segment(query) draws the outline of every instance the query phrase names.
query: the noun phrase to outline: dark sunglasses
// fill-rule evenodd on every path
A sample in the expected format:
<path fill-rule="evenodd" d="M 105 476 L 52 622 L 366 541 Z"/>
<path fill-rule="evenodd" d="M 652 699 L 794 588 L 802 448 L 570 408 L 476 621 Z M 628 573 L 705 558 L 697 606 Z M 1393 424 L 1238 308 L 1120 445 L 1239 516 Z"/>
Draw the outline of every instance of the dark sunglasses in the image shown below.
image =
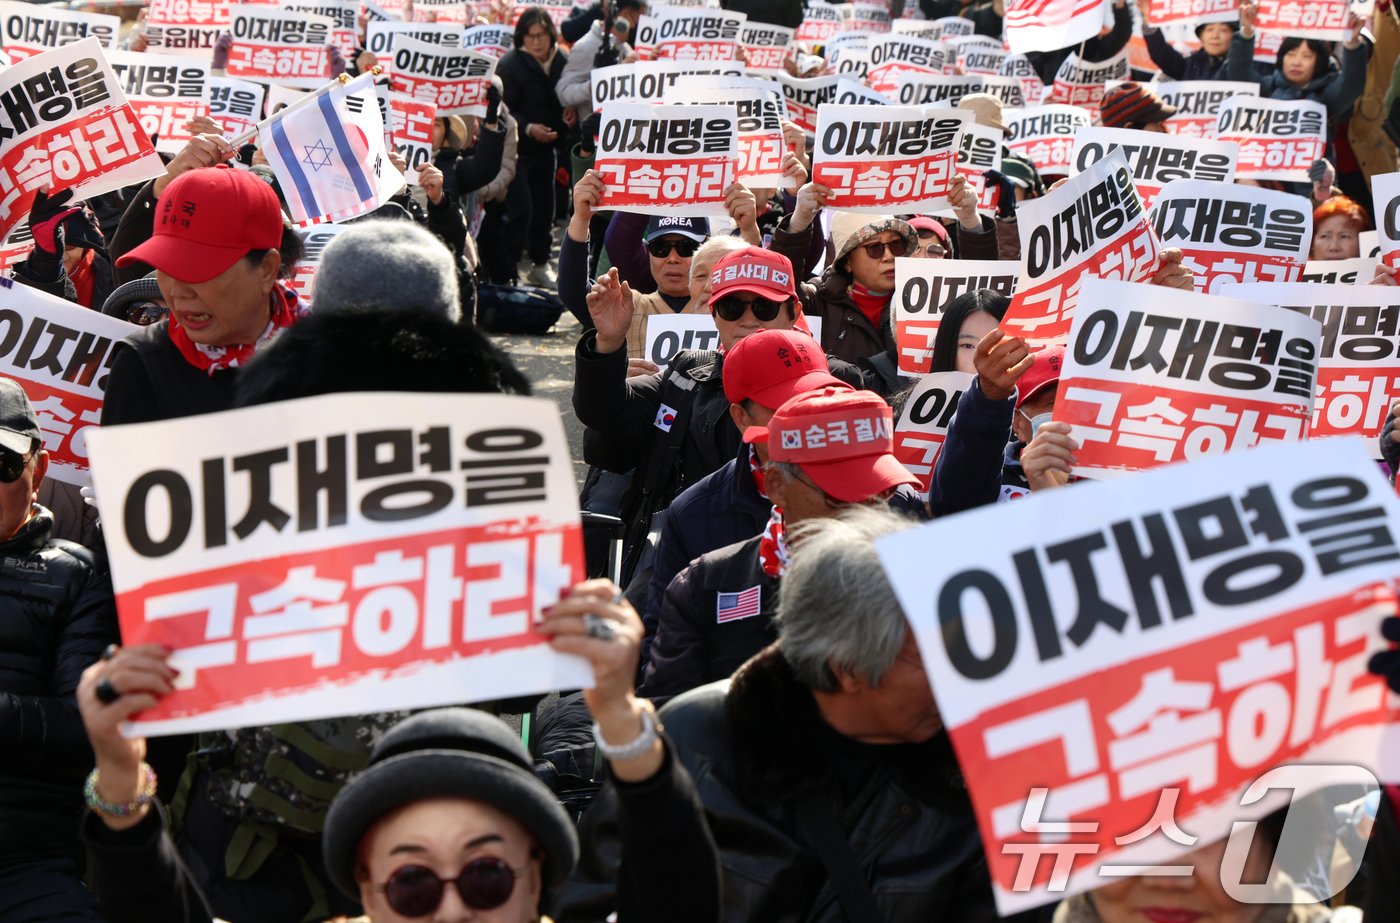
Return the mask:
<path fill-rule="evenodd" d="M 886 248 L 895 257 L 904 257 L 907 251 L 906 241 L 901 237 L 892 242 L 877 242 L 864 244 L 863 248 L 868 257 L 873 260 L 882 260 Z"/>
<path fill-rule="evenodd" d="M 168 308 L 155 302 L 136 302 L 127 308 L 127 320 L 131 323 L 143 326 L 147 326 L 158 322 L 168 314 Z"/>
<path fill-rule="evenodd" d="M 0 483 L 14 483 L 22 476 L 30 460 L 33 456 L 33 452 L 22 455 L 6 449 L 0 449 Z"/>
<path fill-rule="evenodd" d="M 758 297 L 746 301 L 733 295 L 721 297 L 713 303 L 713 313 L 728 322 L 734 322 L 740 320 L 746 312 L 751 310 L 755 319 L 761 322 L 771 321 L 777 317 L 780 310 L 787 302 Z"/>
<path fill-rule="evenodd" d="M 691 258 L 699 247 L 697 242 L 686 239 L 673 239 L 669 240 L 657 239 L 647 243 L 646 247 L 651 256 L 663 259 L 669 257 L 673 249 L 678 252 L 681 258 Z"/>
<path fill-rule="evenodd" d="M 441 905 L 446 884 L 454 883 L 463 902 L 469 907 L 480 911 L 499 907 L 509 900 L 520 873 L 510 867 L 502 858 L 484 857 L 467 862 L 454 880 L 443 880 L 429 868 L 417 865 L 404 866 L 394 871 L 383 885 L 376 885 L 375 890 L 384 893 L 388 904 L 396 913 L 409 917 L 429 916 Z"/>

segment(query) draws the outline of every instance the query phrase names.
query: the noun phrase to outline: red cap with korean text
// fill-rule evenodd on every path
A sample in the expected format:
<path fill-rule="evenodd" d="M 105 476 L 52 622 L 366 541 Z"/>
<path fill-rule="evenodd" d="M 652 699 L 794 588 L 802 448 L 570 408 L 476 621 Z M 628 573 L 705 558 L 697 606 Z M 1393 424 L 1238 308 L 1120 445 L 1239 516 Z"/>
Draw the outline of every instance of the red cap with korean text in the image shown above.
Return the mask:
<path fill-rule="evenodd" d="M 801 394 L 781 405 L 766 427 L 749 427 L 743 435 L 746 442 L 767 442 L 769 460 L 797 464 L 823 492 L 842 502 L 864 502 L 902 484 L 919 484 L 918 479 L 893 456 L 893 420 L 891 408 L 874 392 L 849 389 L 826 388 Z"/>
<path fill-rule="evenodd" d="M 722 369 L 724 393 L 731 403 L 740 403 L 746 399 L 770 409 L 776 409 L 796 395 L 823 387 L 850 388 L 830 373 L 826 357 L 820 345 L 810 335 L 794 330 L 769 329 L 759 331 L 743 338 L 726 353 Z"/>
<path fill-rule="evenodd" d="M 750 246 L 726 255 L 715 265 L 711 275 L 711 306 L 719 298 L 737 292 L 745 292 L 775 301 L 783 301 L 797 296 L 792 266 L 786 255 Z"/>
<path fill-rule="evenodd" d="M 1034 360 L 1030 368 L 1025 371 L 1017 381 L 1017 393 L 1015 407 L 1020 408 L 1023 403 L 1046 389 L 1055 387 L 1058 383 L 1064 359 L 1065 347 L 1061 345 L 1052 345 L 1033 354 Z"/>
<path fill-rule="evenodd" d="M 158 198 L 153 236 L 116 260 L 120 268 L 135 262 L 145 263 L 181 282 L 196 285 L 218 276 L 251 251 L 278 248 L 283 237 L 283 217 L 276 194 L 268 183 L 251 173 L 221 166 L 186 171 L 172 180 Z"/>

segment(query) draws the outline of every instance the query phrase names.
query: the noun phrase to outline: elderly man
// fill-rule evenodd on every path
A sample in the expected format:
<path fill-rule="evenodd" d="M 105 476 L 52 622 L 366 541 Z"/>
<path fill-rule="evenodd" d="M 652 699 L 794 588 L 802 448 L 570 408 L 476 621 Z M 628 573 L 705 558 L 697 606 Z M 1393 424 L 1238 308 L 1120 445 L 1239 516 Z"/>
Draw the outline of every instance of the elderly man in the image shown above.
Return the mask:
<path fill-rule="evenodd" d="M 724 868 L 724 919 L 737 921 L 954 920 L 965 923 L 996 920 L 985 860 L 967 795 L 916 645 L 871 542 L 910 524 L 903 516 L 874 509 L 854 508 L 835 518 L 818 518 L 800 526 L 802 548 L 784 576 L 777 614 L 778 641 L 744 664 L 731 680 L 716 682 L 678 697 L 661 710 L 660 721 L 697 788 Z M 554 910 L 560 923 L 603 918 L 615 903 L 608 868 L 616 797 L 610 783 L 584 821 L 584 852 L 596 860 L 571 878 Z"/>
<path fill-rule="evenodd" d="M 36 501 L 49 465 L 35 413 L 22 388 L 12 379 L 0 378 L 0 617 L 0 798 L 0 919 L 10 923 L 56 920 L 98 922 L 104 919 L 81 879 L 82 850 L 77 837 L 77 820 L 82 807 L 82 780 L 93 763 L 74 696 L 82 671 L 119 637 L 110 580 L 99 558 L 83 546 L 51 538 L 53 515 Z"/>
<path fill-rule="evenodd" d="M 901 508 L 917 512 L 922 506 L 909 486 L 919 482 L 893 455 L 891 409 L 876 394 L 829 387 L 792 396 L 762 425 L 750 426 L 743 432 L 746 443 L 766 449 L 768 463 L 763 470 L 764 487 L 773 504 L 767 527 L 751 538 L 701 556 L 676 576 L 666 591 L 641 693 L 650 697 L 675 695 L 726 676 L 773 640 L 772 613 L 776 607 L 779 583 L 791 561 L 787 531 L 810 520 L 834 517 L 854 505 L 888 503 L 902 486 Z"/>

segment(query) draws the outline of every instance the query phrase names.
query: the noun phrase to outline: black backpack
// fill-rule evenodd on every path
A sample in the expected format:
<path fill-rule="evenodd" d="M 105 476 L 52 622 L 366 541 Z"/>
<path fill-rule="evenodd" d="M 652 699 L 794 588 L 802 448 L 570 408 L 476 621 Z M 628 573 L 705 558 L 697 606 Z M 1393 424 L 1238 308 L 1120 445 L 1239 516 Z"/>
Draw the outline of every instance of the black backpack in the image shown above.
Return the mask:
<path fill-rule="evenodd" d="M 516 286 L 483 284 L 477 290 L 476 323 L 480 328 L 493 333 L 541 335 L 547 333 L 558 321 L 565 309 L 557 295 L 545 289 L 532 286 Z"/>

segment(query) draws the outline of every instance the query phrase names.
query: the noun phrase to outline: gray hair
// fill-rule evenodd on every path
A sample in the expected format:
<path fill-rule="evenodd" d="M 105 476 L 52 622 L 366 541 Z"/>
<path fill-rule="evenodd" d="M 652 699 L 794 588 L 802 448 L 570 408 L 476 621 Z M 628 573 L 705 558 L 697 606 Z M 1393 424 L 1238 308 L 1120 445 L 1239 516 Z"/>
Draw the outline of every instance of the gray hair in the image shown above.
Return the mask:
<path fill-rule="evenodd" d="M 711 272 L 713 265 L 729 253 L 745 248 L 750 245 L 743 238 L 731 235 L 710 236 L 694 253 L 692 261 L 692 270 L 698 264 L 709 262 Z"/>
<path fill-rule="evenodd" d="M 794 527 L 790 538 L 794 547 L 793 559 L 781 581 L 776 621 L 782 653 L 799 681 L 816 691 L 833 692 L 839 688 L 833 667 L 864 678 L 871 686 L 877 686 L 898 655 L 907 634 L 904 614 L 872 543 L 876 539 L 915 526 L 914 521 L 883 508 L 856 506 L 844 510 L 836 517 L 806 521 Z"/>
<path fill-rule="evenodd" d="M 325 246 L 317 274 L 311 309 L 319 313 L 347 309 L 373 309 L 385 311 L 418 311 L 442 316 L 456 323 L 462 318 L 457 266 L 453 253 L 435 235 L 411 221 L 374 219 L 350 224 Z"/>

